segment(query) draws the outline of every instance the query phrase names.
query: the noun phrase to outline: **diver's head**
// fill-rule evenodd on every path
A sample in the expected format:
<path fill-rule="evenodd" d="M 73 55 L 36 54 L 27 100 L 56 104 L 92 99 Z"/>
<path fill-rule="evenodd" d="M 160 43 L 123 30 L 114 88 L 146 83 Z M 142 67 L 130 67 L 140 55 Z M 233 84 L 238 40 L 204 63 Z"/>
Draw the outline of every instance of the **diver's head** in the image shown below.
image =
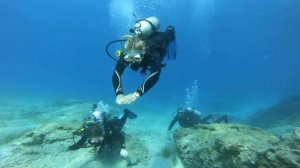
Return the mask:
<path fill-rule="evenodd" d="M 184 108 L 181 107 L 177 109 L 177 113 L 184 113 L 185 112 Z"/>
<path fill-rule="evenodd" d="M 187 108 L 186 106 L 186 110 L 190 112 L 194 111 L 194 108 L 188 106 Z"/>
<path fill-rule="evenodd" d="M 157 32 L 160 27 L 160 22 L 158 18 L 156 17 L 148 17 L 148 18 L 137 21 L 134 27 L 130 31 L 134 33 L 138 36 L 142 37 L 146 37 L 151 35 L 156 32 Z"/>
<path fill-rule="evenodd" d="M 96 110 L 92 113 L 91 118 L 95 120 L 95 121 L 98 120 L 99 120 L 103 118 L 102 114 L 103 116 L 103 113 L 99 111 L 97 111 Z"/>
<path fill-rule="evenodd" d="M 101 101 L 100 101 L 95 105 L 94 103 L 93 108 L 93 110 L 89 117 L 90 118 L 95 120 L 93 121 L 102 120 L 108 120 L 111 116 L 111 112 L 110 107 L 106 104 L 105 104 Z"/>
<path fill-rule="evenodd" d="M 93 120 L 91 121 L 96 121 L 102 123 L 104 121 L 108 120 L 111 116 L 111 112 L 109 111 L 105 112 L 107 111 L 99 111 L 97 110 L 93 112 L 92 113 L 89 117 L 91 119 Z"/>

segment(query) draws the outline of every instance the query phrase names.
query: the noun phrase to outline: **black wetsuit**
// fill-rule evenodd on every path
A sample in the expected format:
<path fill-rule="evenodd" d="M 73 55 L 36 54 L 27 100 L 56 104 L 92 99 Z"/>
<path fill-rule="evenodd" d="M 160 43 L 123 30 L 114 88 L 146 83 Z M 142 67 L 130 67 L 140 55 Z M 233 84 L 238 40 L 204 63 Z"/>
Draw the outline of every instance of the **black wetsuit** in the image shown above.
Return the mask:
<path fill-rule="evenodd" d="M 138 63 L 131 64 L 125 61 L 122 55 L 114 70 L 112 80 L 114 89 L 116 95 L 123 94 L 122 83 L 121 77 L 126 67 L 129 66 L 132 70 L 136 71 L 140 70 L 141 74 L 145 74 L 147 70 L 150 70 L 150 74 L 140 87 L 136 91 L 141 95 L 145 94 L 149 89 L 153 87 L 155 83 L 159 80 L 160 72 L 161 72 L 162 62 L 166 54 L 167 47 L 169 43 L 175 40 L 174 27 L 169 26 L 166 32 L 157 32 L 148 37 L 141 40 L 145 41 L 148 47 L 145 51 L 142 62 L 138 64 Z"/>
<path fill-rule="evenodd" d="M 123 131 L 122 133 L 122 129 L 128 117 L 128 109 L 125 109 L 124 112 L 123 116 L 121 118 L 115 117 L 106 121 L 103 122 L 104 130 L 104 136 L 102 141 L 95 144 L 92 144 L 91 142 L 91 135 L 86 133 L 82 136 L 80 140 L 74 144 L 70 146 L 69 145 L 69 150 L 76 150 L 82 147 L 88 139 L 89 144 L 90 142 L 93 146 L 98 147 L 99 145 L 99 152 L 103 151 L 105 145 L 109 145 L 109 146 L 111 150 L 114 141 L 119 141 L 121 146 L 121 149 L 125 149 L 125 137 Z M 90 132 L 90 130 L 87 130 L 87 132 Z M 102 127 L 98 127 L 99 129 Z"/>
<path fill-rule="evenodd" d="M 173 119 L 169 125 L 168 130 L 171 130 L 177 121 L 178 121 L 180 126 L 185 128 L 187 127 L 191 127 L 198 124 L 209 124 L 209 120 L 214 118 L 213 117 L 212 115 L 209 115 L 203 118 L 201 118 L 201 115 L 197 112 L 192 109 L 191 110 L 186 108 L 180 108 L 176 110 L 176 115 Z M 224 115 L 219 118 L 213 121 L 213 123 L 219 123 L 223 121 L 223 122 L 228 123 L 228 119 L 227 115 Z"/>
<path fill-rule="evenodd" d="M 117 140 L 120 144 L 121 149 L 125 149 L 125 136 L 123 131 L 122 133 L 122 129 L 126 121 L 127 117 L 128 116 L 123 115 L 121 119 L 117 118 L 119 117 L 114 117 L 114 118 L 104 122 L 105 134 L 104 138 L 100 145 L 99 150 L 99 152 L 102 152 L 104 149 L 105 145 L 109 145 L 110 150 L 112 150 L 113 143 Z"/>
<path fill-rule="evenodd" d="M 170 131 L 175 124 L 178 120 L 180 126 L 185 127 L 190 127 L 195 125 L 201 122 L 201 115 L 199 115 L 192 110 L 182 109 L 184 108 L 179 108 L 176 112 L 176 116 L 174 118 L 171 122 L 168 128 Z"/>

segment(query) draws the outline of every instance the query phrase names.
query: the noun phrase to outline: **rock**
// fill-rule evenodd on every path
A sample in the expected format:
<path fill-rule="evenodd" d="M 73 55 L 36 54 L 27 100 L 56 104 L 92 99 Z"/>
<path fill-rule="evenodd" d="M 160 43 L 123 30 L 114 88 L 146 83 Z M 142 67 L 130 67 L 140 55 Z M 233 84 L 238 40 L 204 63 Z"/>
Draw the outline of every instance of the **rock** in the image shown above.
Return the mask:
<path fill-rule="evenodd" d="M 249 122 L 250 125 L 257 126 L 265 128 L 294 123 L 294 125 L 299 125 L 300 123 L 300 95 L 295 95 L 283 99 L 277 104 L 273 106 L 263 110 L 260 110 L 255 113 L 250 117 Z"/>
<path fill-rule="evenodd" d="M 50 106 L 58 106 L 56 107 L 70 106 L 79 104 L 83 104 L 84 102 L 80 100 L 68 99 L 64 100 L 57 100 L 51 103 Z"/>
<path fill-rule="evenodd" d="M 290 147 L 290 149 L 294 150 L 295 149 L 300 151 L 300 127 L 296 127 L 296 129 L 295 127 L 292 133 L 288 133 L 281 136 L 280 138 L 282 142 L 283 142 Z M 299 159 L 300 161 L 300 156 Z"/>
<path fill-rule="evenodd" d="M 35 132 L 31 132 L 29 133 L 28 133 L 24 136 L 27 137 L 33 137 L 34 133 Z"/>
<path fill-rule="evenodd" d="M 46 126 L 41 128 L 35 132 L 31 132 L 26 134 L 25 135 L 20 141 L 21 145 L 27 146 L 42 145 L 43 143 L 48 144 L 54 143 L 58 141 L 64 141 L 71 138 L 71 134 L 70 133 L 72 129 L 72 127 L 66 125 L 61 123 L 62 124 L 50 124 Z"/>
<path fill-rule="evenodd" d="M 20 144 L 27 146 L 40 145 L 44 142 L 44 141 L 46 137 L 46 134 L 42 133 L 41 134 L 35 135 L 29 138 L 31 139 L 28 141 L 26 141 Z"/>
<path fill-rule="evenodd" d="M 126 135 L 126 148 L 129 152 L 130 150 L 130 154 L 132 161 L 133 162 L 137 163 L 148 159 L 148 150 L 143 142 L 138 139 L 133 137 L 129 135 Z"/>
<path fill-rule="evenodd" d="M 294 140 L 291 139 L 290 146 L 277 137 L 258 128 L 243 125 L 229 124 L 211 124 L 209 125 L 200 125 L 190 128 L 180 128 L 175 131 L 174 138 L 177 149 L 182 160 L 186 165 L 188 167 L 197 167 L 206 168 L 217 167 L 232 168 L 236 167 L 240 168 L 255 167 L 276 167 L 285 168 L 300 167 L 300 149 L 295 149 L 291 150 Z"/>
<path fill-rule="evenodd" d="M 31 132 L 26 133 L 25 135 L 11 143 L 1 146 L 0 151 L 0 155 L 1 159 L 0 163 L 0 167 L 29 167 L 33 168 L 44 167 L 68 167 L 72 168 L 87 167 L 127 167 L 127 165 L 133 168 L 140 167 L 147 167 L 149 154 L 147 147 L 142 141 L 129 135 L 126 135 L 126 148 L 129 153 L 129 158 L 126 160 L 120 156 L 118 147 L 121 146 L 117 143 L 114 147 L 114 153 L 107 152 L 105 156 L 98 155 L 96 149 L 92 147 L 87 147 L 79 149 L 75 151 L 68 151 L 67 147 L 73 144 L 72 136 L 72 132 L 76 129 L 78 125 L 63 123 L 52 123 L 44 126 Z"/>
<path fill-rule="evenodd" d="M 105 153 L 100 155 L 101 161 L 104 167 L 112 167 L 112 163 L 120 163 L 122 164 L 118 167 L 133 167 L 131 168 L 140 167 L 147 167 L 148 163 L 149 153 L 147 148 L 143 142 L 136 138 L 127 134 L 126 137 L 126 149 L 129 153 L 126 159 L 125 160 L 120 156 L 120 146 L 119 142 L 115 142 L 113 146 L 113 152 L 111 152 L 105 151 Z M 95 167 L 92 165 L 86 165 L 84 166 L 91 167 Z M 123 163 L 119 160 L 124 160 Z"/>

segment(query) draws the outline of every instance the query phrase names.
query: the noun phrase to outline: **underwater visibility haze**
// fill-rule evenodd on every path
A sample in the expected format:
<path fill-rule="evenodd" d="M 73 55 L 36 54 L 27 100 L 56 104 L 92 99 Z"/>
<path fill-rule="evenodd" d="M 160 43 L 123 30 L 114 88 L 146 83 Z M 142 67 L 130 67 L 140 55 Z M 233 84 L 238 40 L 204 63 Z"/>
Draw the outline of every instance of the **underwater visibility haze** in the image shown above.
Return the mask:
<path fill-rule="evenodd" d="M 0 130 L 4 136 L 0 138 L 1 149 L 0 156 L 0 166 L 18 167 L 18 165 L 33 167 L 40 165 L 47 167 L 98 167 L 123 167 L 127 160 L 120 158 L 114 159 L 110 158 L 100 159 L 91 148 L 83 148 L 77 151 L 61 150 L 72 144 L 72 130 L 80 127 L 83 118 L 87 116 L 93 104 L 102 101 L 110 106 L 115 115 L 122 115 L 124 107 L 130 109 L 139 116 L 133 120 L 127 120 L 124 130 L 129 143 L 128 152 L 140 156 L 139 160 L 133 167 L 189 167 L 206 167 L 207 162 L 188 155 L 184 156 L 177 154 L 195 148 L 205 148 L 200 145 L 181 149 L 185 134 L 193 134 L 192 130 L 180 129 L 178 124 L 171 134 L 167 129 L 178 107 L 192 107 L 200 111 L 202 115 L 228 115 L 230 124 L 244 124 L 250 127 L 232 126 L 245 131 L 240 137 L 253 135 L 250 140 L 265 138 L 265 143 L 275 144 L 278 140 L 268 136 L 263 131 L 279 136 L 293 131 L 300 138 L 300 0 L 225 0 L 221 1 L 211 0 L 188 0 L 184 1 L 174 0 L 94 0 L 86 1 L 80 0 L 50 1 L 26 0 L 0 0 Z M 123 35 L 130 34 L 129 29 L 133 27 L 138 18 L 146 18 L 154 15 L 160 19 L 160 31 L 165 31 L 168 25 L 173 25 L 176 31 L 177 55 L 175 60 L 164 59 L 166 66 L 163 68 L 158 82 L 134 104 L 120 106 L 115 103 L 116 98 L 112 83 L 112 76 L 116 62 L 107 55 L 105 48 L 109 42 L 120 39 Z M 146 78 L 128 68 L 122 77 L 126 94 L 134 92 Z M 259 157 L 256 164 L 241 158 L 240 165 L 233 161 L 217 160 L 214 166 L 222 167 L 258 165 L 268 167 L 268 162 Z M 209 130 L 222 130 L 232 137 L 236 135 L 228 125 L 212 125 L 198 126 L 199 131 L 194 135 L 199 137 Z M 272 162 L 272 167 L 285 166 L 300 167 L 299 153 L 286 155 L 288 161 L 284 164 Z M 14 146 L 20 146 L 21 153 L 17 154 L 23 161 L 17 161 L 13 154 L 17 150 Z M 256 146 L 251 148 L 263 156 L 265 150 Z M 228 140 L 229 145 L 239 144 L 238 140 L 224 139 L 224 145 Z M 113 55 L 120 45 L 109 48 Z M 251 126 L 263 128 L 252 133 Z M 286 137 L 285 142 L 295 145 L 294 141 Z M 237 152 L 236 148 L 220 149 L 226 151 Z M 280 146 L 280 152 L 284 153 L 285 147 Z M 195 144 L 192 137 L 190 143 Z M 219 158 L 211 156 L 211 160 Z"/>

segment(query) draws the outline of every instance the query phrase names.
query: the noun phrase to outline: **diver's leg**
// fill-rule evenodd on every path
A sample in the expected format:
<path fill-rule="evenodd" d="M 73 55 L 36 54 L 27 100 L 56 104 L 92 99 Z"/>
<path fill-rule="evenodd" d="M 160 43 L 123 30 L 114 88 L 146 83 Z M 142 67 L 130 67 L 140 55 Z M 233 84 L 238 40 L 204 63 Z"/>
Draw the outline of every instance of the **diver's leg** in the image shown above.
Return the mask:
<path fill-rule="evenodd" d="M 124 113 L 121 118 L 118 119 L 118 123 L 120 127 L 120 129 L 122 129 L 126 122 L 127 118 L 133 119 L 137 117 L 137 115 L 129 110 L 128 109 L 124 109 Z"/>
<path fill-rule="evenodd" d="M 219 119 L 218 119 L 213 122 L 217 123 L 221 123 L 223 120 L 224 123 L 228 123 L 228 116 L 226 115 L 221 116 Z"/>
<path fill-rule="evenodd" d="M 128 109 L 124 109 L 124 113 L 129 119 L 133 119 L 137 117 L 137 115 Z"/>
<path fill-rule="evenodd" d="M 209 124 L 208 120 L 213 119 L 213 117 L 210 113 L 209 115 L 205 117 L 202 119 L 201 118 L 201 123 L 204 124 Z"/>
<path fill-rule="evenodd" d="M 125 149 L 125 137 L 124 132 L 120 132 L 120 133 L 116 135 L 116 139 L 119 141 L 121 149 Z"/>
<path fill-rule="evenodd" d="M 120 131 L 122 129 L 125 124 L 127 119 L 127 115 L 125 113 L 125 111 L 121 118 L 118 119 L 118 124 L 120 128 Z"/>

